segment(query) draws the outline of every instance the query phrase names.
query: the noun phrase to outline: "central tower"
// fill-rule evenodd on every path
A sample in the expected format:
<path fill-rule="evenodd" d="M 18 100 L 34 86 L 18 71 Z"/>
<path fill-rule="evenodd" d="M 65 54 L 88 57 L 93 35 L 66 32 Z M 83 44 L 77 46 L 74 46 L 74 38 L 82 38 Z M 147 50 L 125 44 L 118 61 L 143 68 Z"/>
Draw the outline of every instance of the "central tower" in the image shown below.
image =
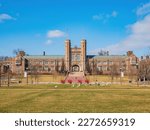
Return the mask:
<path fill-rule="evenodd" d="M 71 42 L 68 38 L 65 42 L 65 60 L 66 70 L 69 71 L 70 71 L 71 59 Z"/>
<path fill-rule="evenodd" d="M 81 41 L 81 71 L 85 71 L 86 69 L 86 40 L 84 39 L 82 40 Z"/>
<path fill-rule="evenodd" d="M 67 39 L 65 42 L 65 60 L 66 70 L 70 72 L 84 72 L 86 68 L 85 65 L 86 67 L 86 40 L 81 40 L 81 47 L 79 48 L 75 46 L 74 48 L 71 48 L 71 41 Z"/>

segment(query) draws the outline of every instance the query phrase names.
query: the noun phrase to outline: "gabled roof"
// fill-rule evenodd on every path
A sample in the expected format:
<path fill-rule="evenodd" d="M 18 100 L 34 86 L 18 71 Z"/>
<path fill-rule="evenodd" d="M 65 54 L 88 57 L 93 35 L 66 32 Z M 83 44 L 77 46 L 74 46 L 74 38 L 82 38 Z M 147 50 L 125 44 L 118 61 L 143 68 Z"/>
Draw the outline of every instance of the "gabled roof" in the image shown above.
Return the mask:
<path fill-rule="evenodd" d="M 30 55 L 28 56 L 24 56 L 25 59 L 61 59 L 65 57 L 64 55 Z"/>
<path fill-rule="evenodd" d="M 65 57 L 64 55 L 44 55 L 46 56 L 42 55 L 27 55 L 29 56 L 25 56 L 22 58 L 29 59 L 61 59 Z M 126 58 L 129 56 L 123 55 L 110 55 L 106 56 L 92 55 L 88 55 L 85 57 L 92 59 L 90 58 L 99 59 L 112 59 L 117 58 L 115 59 L 120 58 Z"/>
<path fill-rule="evenodd" d="M 116 58 L 114 59 L 121 58 L 127 58 L 129 56 L 125 55 L 112 55 L 104 56 L 94 55 L 96 56 L 92 55 L 88 55 L 87 58 L 101 59 L 112 59 Z"/>

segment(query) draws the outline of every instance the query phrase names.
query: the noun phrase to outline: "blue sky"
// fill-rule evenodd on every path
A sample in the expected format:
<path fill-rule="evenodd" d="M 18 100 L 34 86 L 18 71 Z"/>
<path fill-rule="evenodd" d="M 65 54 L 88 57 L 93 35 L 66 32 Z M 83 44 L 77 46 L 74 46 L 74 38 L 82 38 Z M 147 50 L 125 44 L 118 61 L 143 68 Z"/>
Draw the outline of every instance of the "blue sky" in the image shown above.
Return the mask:
<path fill-rule="evenodd" d="M 13 49 L 21 49 L 32 55 L 35 54 L 42 54 L 43 51 L 46 51 L 46 54 L 64 54 L 64 43 L 65 39 L 71 39 L 72 46 L 78 45 L 79 47 L 81 39 L 87 39 L 87 46 L 88 54 L 96 54 L 100 49 L 109 50 L 111 54 L 125 54 L 127 50 L 133 50 L 138 56 L 146 54 L 150 45 L 150 0 L 0 0 L 0 56 L 13 56 Z"/>

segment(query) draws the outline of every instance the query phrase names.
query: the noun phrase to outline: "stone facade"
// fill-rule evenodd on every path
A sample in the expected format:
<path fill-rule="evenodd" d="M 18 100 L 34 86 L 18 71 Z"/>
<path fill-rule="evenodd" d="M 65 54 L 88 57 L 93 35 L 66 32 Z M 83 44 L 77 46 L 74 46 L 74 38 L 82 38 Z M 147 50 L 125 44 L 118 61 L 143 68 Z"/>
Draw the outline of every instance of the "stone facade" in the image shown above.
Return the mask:
<path fill-rule="evenodd" d="M 95 74 L 110 74 L 112 69 L 114 65 L 116 65 L 118 69 L 118 71 L 123 71 L 127 74 L 131 70 L 136 72 L 137 66 L 139 61 L 132 51 L 128 51 L 126 55 L 101 55 L 103 56 L 97 55 L 87 55 L 87 50 L 86 52 L 87 45 L 87 41 L 83 39 L 84 40 L 81 40 L 80 48 L 78 47 L 72 47 L 71 45 L 71 41 L 66 39 L 65 44 L 65 55 L 45 55 L 45 51 L 42 55 L 26 55 L 24 51 L 20 51 L 16 57 L 12 58 L 10 58 L 2 62 L 2 71 L 4 72 L 8 70 L 9 69 L 12 73 L 16 74 L 23 73 L 26 71 L 30 72 L 36 69 L 36 71 L 40 73 L 51 74 L 57 71 L 58 72 L 81 72 Z"/>
<path fill-rule="evenodd" d="M 72 48 L 71 47 L 71 42 L 70 40 L 66 40 L 65 43 L 66 44 L 65 47 L 66 48 L 65 51 L 65 58 L 66 70 L 69 71 L 80 71 L 84 72 L 86 69 L 85 64 L 86 66 L 86 40 L 82 40 L 81 43 L 81 48 L 76 47 Z"/>

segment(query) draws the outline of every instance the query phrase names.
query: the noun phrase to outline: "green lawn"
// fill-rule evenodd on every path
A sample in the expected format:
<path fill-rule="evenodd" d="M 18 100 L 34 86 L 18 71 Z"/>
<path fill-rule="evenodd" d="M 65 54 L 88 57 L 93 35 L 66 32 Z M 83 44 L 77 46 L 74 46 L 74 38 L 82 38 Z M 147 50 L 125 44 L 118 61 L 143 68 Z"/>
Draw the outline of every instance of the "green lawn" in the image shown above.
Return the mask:
<path fill-rule="evenodd" d="M 93 113 L 98 112 L 150 112 L 150 87 L 122 86 L 116 85 L 103 87 L 93 86 L 81 86 L 78 88 L 73 88 L 69 85 L 57 85 L 58 87 L 57 88 L 53 87 L 56 85 L 36 85 L 32 86 L 28 85 L 30 86 L 26 86 L 6 87 L 1 87 L 0 90 L 0 112 L 56 112 L 85 112 L 83 113 L 89 112 Z"/>

